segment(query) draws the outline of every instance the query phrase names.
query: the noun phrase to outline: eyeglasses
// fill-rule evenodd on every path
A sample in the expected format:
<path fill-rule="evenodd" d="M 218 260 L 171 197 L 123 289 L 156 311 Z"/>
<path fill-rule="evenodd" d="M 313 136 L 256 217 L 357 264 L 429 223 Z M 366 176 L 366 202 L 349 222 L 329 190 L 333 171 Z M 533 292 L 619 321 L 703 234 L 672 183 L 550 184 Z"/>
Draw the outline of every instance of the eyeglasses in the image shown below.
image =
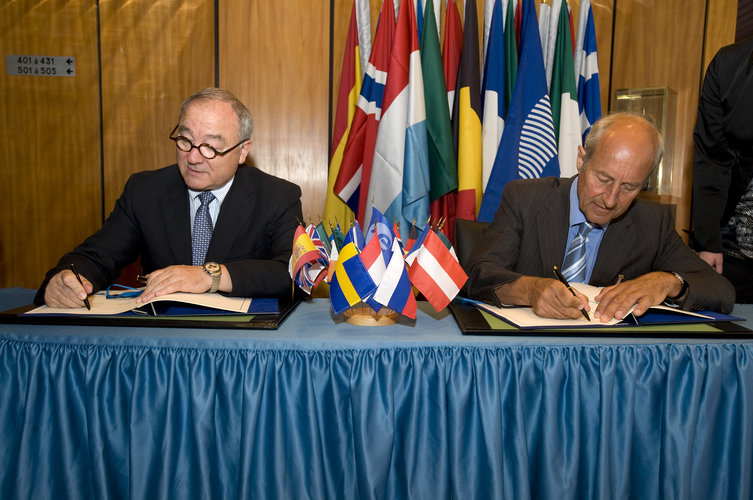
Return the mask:
<path fill-rule="evenodd" d="M 179 125 L 177 125 L 170 134 L 169 139 L 175 141 L 176 145 L 181 151 L 188 152 L 195 148 L 199 150 L 200 154 L 207 159 L 212 159 L 218 156 L 222 156 L 235 149 L 248 140 L 247 138 L 237 144 L 223 151 L 219 151 L 209 144 L 203 143 L 195 146 L 189 139 L 183 136 L 173 136 Z"/>

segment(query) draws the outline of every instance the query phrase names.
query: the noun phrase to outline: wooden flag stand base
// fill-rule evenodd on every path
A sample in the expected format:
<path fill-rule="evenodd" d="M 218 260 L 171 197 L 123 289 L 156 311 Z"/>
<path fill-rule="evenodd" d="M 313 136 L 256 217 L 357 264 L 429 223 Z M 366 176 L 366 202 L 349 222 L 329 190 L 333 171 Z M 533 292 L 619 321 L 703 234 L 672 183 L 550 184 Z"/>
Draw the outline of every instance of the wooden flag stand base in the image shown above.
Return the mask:
<path fill-rule="evenodd" d="M 368 305 L 363 303 L 359 303 L 344 311 L 344 314 L 348 323 L 359 326 L 386 326 L 394 324 L 398 321 L 399 314 L 395 311 L 388 308 L 384 307 L 377 313 Z"/>

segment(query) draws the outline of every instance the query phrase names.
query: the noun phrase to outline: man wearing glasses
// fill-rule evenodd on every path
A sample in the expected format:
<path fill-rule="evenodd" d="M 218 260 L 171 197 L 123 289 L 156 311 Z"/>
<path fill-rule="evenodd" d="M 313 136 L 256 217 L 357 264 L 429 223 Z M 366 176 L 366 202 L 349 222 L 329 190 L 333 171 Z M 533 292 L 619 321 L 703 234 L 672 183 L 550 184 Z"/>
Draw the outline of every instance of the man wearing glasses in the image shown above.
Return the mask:
<path fill-rule="evenodd" d="M 128 180 L 122 194 L 102 228 L 62 259 L 47 275 L 34 300 L 52 307 L 83 307 L 86 295 L 111 285 L 124 268 L 140 257 L 147 283 L 138 301 L 145 302 L 157 296 L 175 292 L 203 293 L 220 291 L 235 296 L 281 296 L 291 291 L 288 268 L 294 232 L 302 216 L 299 186 L 243 164 L 251 147 L 252 118 L 246 107 L 230 93 L 222 89 L 206 88 L 189 97 L 182 105 L 178 123 L 169 137 L 176 143 L 177 164 L 157 170 L 137 173 Z M 82 281 L 71 271 L 71 264 L 75 265 Z"/>

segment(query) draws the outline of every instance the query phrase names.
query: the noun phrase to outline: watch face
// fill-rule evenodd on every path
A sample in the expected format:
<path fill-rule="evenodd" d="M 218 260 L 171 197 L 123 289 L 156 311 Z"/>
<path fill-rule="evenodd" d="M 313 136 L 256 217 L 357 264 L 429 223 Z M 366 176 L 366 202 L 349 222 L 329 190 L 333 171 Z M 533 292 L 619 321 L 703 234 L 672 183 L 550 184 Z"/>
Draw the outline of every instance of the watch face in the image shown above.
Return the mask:
<path fill-rule="evenodd" d="M 210 263 L 205 263 L 204 266 L 205 270 L 210 273 L 215 273 L 219 272 L 221 268 L 219 264 L 212 262 L 208 262 Z"/>

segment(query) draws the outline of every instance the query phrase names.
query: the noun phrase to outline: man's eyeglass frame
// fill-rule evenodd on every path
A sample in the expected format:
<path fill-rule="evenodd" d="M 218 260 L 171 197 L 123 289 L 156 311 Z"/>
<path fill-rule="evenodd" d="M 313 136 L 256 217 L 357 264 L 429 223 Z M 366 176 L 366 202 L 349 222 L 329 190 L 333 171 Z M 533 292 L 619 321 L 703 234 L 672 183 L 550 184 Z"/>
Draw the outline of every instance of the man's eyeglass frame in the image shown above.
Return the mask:
<path fill-rule="evenodd" d="M 169 138 L 175 142 L 178 149 L 184 152 L 189 152 L 193 149 L 196 148 L 203 157 L 207 159 L 212 159 L 218 156 L 222 156 L 237 148 L 249 139 L 244 139 L 237 144 L 223 151 L 219 151 L 212 146 L 206 143 L 202 143 L 198 145 L 193 144 L 189 139 L 181 135 L 177 136 L 173 136 L 179 126 L 177 124 L 170 134 Z M 185 149 L 180 144 L 187 144 L 191 146 Z"/>

